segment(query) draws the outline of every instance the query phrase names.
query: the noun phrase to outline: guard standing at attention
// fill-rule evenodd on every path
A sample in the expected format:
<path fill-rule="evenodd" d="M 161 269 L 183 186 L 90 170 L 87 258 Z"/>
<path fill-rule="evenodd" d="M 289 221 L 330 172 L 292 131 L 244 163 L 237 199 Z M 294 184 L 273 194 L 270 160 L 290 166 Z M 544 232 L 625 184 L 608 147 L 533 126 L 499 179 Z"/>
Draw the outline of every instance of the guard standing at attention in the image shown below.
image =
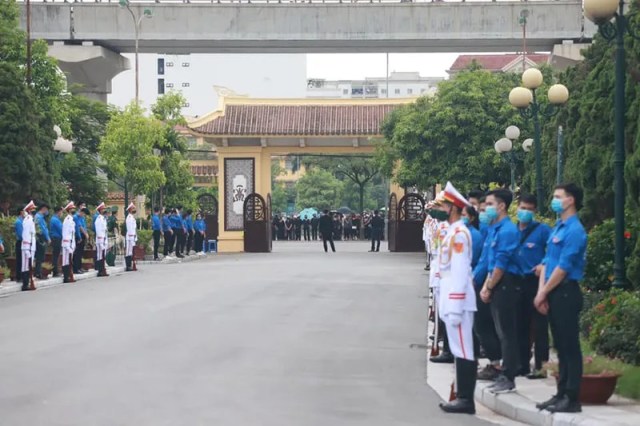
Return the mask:
<path fill-rule="evenodd" d="M 547 243 L 547 250 L 540 276 L 538 293 L 534 301 L 537 310 L 542 314 L 548 314 L 553 340 L 558 353 L 559 365 L 559 377 L 557 383 L 557 393 L 549 400 L 536 406 L 540 409 L 544 409 L 556 413 L 572 413 L 581 412 L 581 406 L 578 398 L 582 378 L 583 366 L 579 335 L 579 316 L 584 302 L 579 282 L 583 279 L 586 262 L 587 235 L 577 215 L 577 211 L 582 207 L 583 191 L 577 185 L 570 183 L 556 186 L 550 209 L 561 215 Z"/>
<path fill-rule="evenodd" d="M 21 267 L 22 291 L 36 290 L 34 286 L 30 286 L 30 274 L 33 260 L 35 255 L 36 247 L 36 229 L 32 215 L 32 212 L 36 209 L 36 205 L 31 200 L 23 210 L 22 235 L 22 263 Z"/>
<path fill-rule="evenodd" d="M 72 201 L 66 205 L 64 209 L 67 214 L 64 220 L 62 230 L 62 264 L 64 283 L 70 283 L 75 282 L 71 273 L 73 266 L 73 256 L 76 246 L 75 238 L 76 234 L 76 224 L 74 218 L 76 207 Z"/>
<path fill-rule="evenodd" d="M 440 250 L 439 261 L 440 285 L 439 294 L 440 298 L 438 307 L 442 318 L 446 326 L 450 349 L 455 358 L 456 374 L 456 399 L 450 402 L 439 404 L 442 410 L 449 413 L 460 413 L 475 414 L 474 392 L 476 383 L 477 365 L 474 346 L 473 330 L 474 314 L 476 310 L 476 296 L 472 280 L 472 235 L 462 220 L 462 212 L 464 208 L 471 205 L 455 188 L 449 181 L 445 187 L 444 196 L 449 226 Z"/>
<path fill-rule="evenodd" d="M 137 225 L 135 217 L 136 212 L 136 208 L 133 202 L 127 207 L 128 214 L 126 220 L 126 236 L 125 240 L 126 250 L 125 256 L 126 270 L 127 272 L 134 271 L 133 266 L 133 248 L 137 240 Z"/>
<path fill-rule="evenodd" d="M 96 239 L 96 264 L 98 271 L 98 277 L 105 277 L 109 276 L 106 270 L 105 260 L 108 246 L 107 225 L 107 221 L 103 214 L 106 206 L 103 202 L 96 208 L 98 215 L 94 217 L 94 224 Z"/>

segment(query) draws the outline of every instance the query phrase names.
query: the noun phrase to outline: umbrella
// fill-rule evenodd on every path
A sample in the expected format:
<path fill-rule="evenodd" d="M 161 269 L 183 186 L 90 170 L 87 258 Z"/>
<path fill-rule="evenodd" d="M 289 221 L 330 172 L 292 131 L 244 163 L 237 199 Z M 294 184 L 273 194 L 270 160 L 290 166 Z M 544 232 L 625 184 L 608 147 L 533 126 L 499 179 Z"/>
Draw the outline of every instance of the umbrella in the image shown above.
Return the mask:
<path fill-rule="evenodd" d="M 354 212 L 349 208 L 347 207 L 342 207 L 337 210 L 339 214 L 350 214 Z"/>
<path fill-rule="evenodd" d="M 315 213 L 316 216 L 318 213 L 318 211 L 316 209 L 312 208 L 306 208 L 299 213 L 299 217 L 302 219 L 311 219 Z"/>

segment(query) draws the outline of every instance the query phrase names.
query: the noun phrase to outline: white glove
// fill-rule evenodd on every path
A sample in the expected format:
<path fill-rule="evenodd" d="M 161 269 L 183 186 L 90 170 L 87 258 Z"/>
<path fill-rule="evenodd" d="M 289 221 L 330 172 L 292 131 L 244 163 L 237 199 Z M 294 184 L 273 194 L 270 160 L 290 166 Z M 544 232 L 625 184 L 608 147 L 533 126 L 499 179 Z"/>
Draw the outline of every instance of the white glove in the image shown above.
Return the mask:
<path fill-rule="evenodd" d="M 446 322 L 451 326 L 456 327 L 460 325 L 462 321 L 462 314 L 454 313 L 450 313 L 448 314 L 447 315 Z"/>

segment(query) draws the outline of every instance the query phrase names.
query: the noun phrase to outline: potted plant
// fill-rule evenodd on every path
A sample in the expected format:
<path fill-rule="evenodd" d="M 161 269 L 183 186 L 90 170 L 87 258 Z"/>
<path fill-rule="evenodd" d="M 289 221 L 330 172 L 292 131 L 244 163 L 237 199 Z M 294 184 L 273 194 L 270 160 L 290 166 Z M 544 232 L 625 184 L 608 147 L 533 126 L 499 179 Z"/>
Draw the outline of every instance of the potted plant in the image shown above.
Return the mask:
<path fill-rule="evenodd" d="M 48 279 L 49 274 L 50 274 L 53 269 L 53 265 L 52 264 L 48 262 L 44 262 L 41 266 L 41 273 L 42 279 Z"/>
<path fill-rule="evenodd" d="M 583 373 L 579 398 L 581 403 L 602 405 L 606 403 L 613 394 L 615 390 L 618 378 L 622 375 L 622 371 L 617 361 L 606 357 L 594 355 L 583 356 Z M 549 362 L 545 366 L 558 381 L 559 374 L 557 362 Z"/>
<path fill-rule="evenodd" d="M 145 259 L 145 256 L 150 247 L 150 243 L 152 239 L 153 235 L 153 231 L 144 229 L 137 231 L 137 239 L 136 246 L 134 246 L 134 255 L 136 259 L 140 260 Z"/>
<path fill-rule="evenodd" d="M 93 269 L 94 267 L 94 259 L 92 258 L 83 258 L 82 261 L 82 268 L 87 271 Z"/>
<path fill-rule="evenodd" d="M 15 268 L 16 270 L 16 258 L 14 257 L 6 257 L 5 260 L 9 273 L 5 274 L 5 278 L 9 277 L 12 281 L 16 279 Z"/>
<path fill-rule="evenodd" d="M 5 267 L 0 267 L 0 283 L 2 283 L 5 278 L 9 278 L 11 273 L 9 269 Z"/>

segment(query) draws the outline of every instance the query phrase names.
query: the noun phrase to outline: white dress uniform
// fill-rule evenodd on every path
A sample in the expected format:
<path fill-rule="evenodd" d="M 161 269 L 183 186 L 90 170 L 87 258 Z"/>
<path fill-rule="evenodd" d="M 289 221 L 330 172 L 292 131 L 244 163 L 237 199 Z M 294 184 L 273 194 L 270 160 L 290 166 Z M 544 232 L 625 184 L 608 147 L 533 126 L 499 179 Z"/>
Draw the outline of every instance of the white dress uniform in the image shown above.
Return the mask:
<path fill-rule="evenodd" d="M 32 215 L 27 211 L 23 219 L 22 244 L 21 248 L 22 250 L 22 265 L 21 272 L 29 272 L 30 270 L 32 260 L 34 259 L 36 247 L 36 238 L 35 240 L 36 230 L 34 221 Z"/>
<path fill-rule="evenodd" d="M 438 296 L 439 290 L 440 275 L 439 268 L 440 264 L 439 259 L 442 245 L 449 226 L 448 222 L 439 222 L 434 220 L 435 225 L 433 235 L 431 239 L 431 260 L 430 269 L 429 286 L 434 289 L 434 293 Z"/>
<path fill-rule="evenodd" d="M 76 246 L 75 235 L 75 222 L 73 219 L 73 215 L 69 213 L 65 218 L 63 223 L 62 232 L 62 244 L 61 244 L 63 251 L 62 263 L 63 267 L 65 266 L 69 266 Z"/>
<path fill-rule="evenodd" d="M 133 248 L 137 240 L 137 231 L 136 226 L 137 226 L 135 217 L 131 214 L 128 214 L 126 220 L 126 256 L 133 256 Z"/>
<path fill-rule="evenodd" d="M 96 250 L 97 248 L 96 257 L 98 262 L 102 261 L 105 258 L 107 249 L 107 225 L 106 220 L 102 214 L 99 214 L 96 218 L 95 224 L 96 240 Z"/>

